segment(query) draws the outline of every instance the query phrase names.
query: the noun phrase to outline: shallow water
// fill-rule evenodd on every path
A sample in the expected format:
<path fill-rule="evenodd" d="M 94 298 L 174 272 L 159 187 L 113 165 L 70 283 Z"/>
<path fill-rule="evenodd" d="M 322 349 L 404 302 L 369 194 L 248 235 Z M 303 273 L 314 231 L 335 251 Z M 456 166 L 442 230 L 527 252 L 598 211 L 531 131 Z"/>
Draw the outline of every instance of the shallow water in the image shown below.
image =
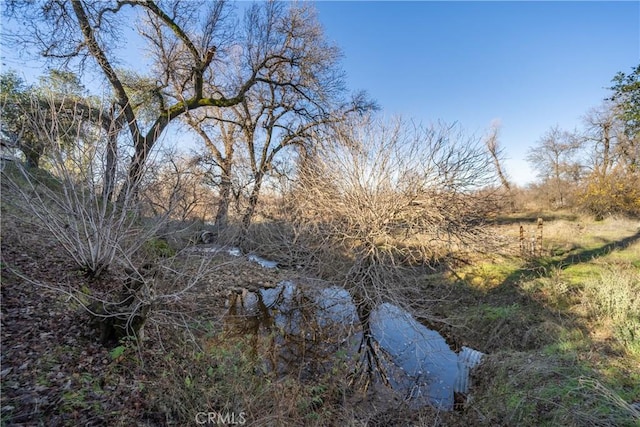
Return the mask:
<path fill-rule="evenodd" d="M 257 293 L 248 293 L 233 312 L 241 323 L 250 318 L 261 323 L 263 330 L 271 334 L 276 333 L 272 343 L 278 354 L 278 359 L 268 367 L 282 373 L 290 371 L 292 363 L 299 372 L 313 375 L 315 370 L 326 368 L 333 356 L 339 351 L 350 358 L 354 367 L 361 351 L 366 351 L 365 338 L 373 340 L 380 350 L 374 355 L 380 362 L 389 384 L 415 407 L 429 404 L 444 410 L 453 410 L 454 392 L 467 393 L 470 370 L 480 362 L 482 354 L 469 348 L 463 348 L 459 355 L 453 352 L 439 333 L 429 329 L 415 320 L 411 314 L 397 306 L 385 303 L 374 308 L 369 315 L 367 328 L 363 328 L 355 305 L 348 291 L 342 288 L 333 286 L 324 287 L 284 281 L 274 288 L 261 290 Z M 365 337 L 364 330 L 368 331 L 369 336 Z"/>

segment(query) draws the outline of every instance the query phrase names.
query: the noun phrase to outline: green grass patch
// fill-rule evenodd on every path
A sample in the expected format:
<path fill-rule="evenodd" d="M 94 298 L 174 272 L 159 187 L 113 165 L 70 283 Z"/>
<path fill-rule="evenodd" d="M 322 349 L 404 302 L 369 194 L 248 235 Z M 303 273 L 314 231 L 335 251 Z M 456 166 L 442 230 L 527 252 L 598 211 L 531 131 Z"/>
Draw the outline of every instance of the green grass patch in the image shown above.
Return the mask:
<path fill-rule="evenodd" d="M 589 340 L 579 328 L 573 328 L 569 329 L 563 328 L 557 335 L 555 342 L 547 346 L 543 349 L 544 353 L 548 356 L 565 358 L 566 359 L 576 360 L 581 352 L 587 350 L 590 344 Z"/>
<path fill-rule="evenodd" d="M 347 368 L 339 363 L 342 355 L 336 355 L 335 370 L 319 374 L 312 379 L 305 380 L 299 377 L 300 373 L 297 366 L 294 373 L 275 371 L 274 366 L 282 370 L 281 361 L 276 354 L 278 350 L 271 335 L 248 335 L 232 336 L 222 333 L 207 340 L 201 351 L 187 353 L 177 347 L 174 353 L 164 355 L 162 359 L 157 359 L 154 366 L 161 371 L 152 387 L 144 390 L 151 407 L 171 412 L 179 419 L 192 420 L 198 412 L 211 411 L 222 413 L 244 413 L 252 425 L 323 425 L 323 420 L 334 419 L 342 409 L 336 402 L 346 388 Z M 279 359 L 281 364 L 272 364 Z"/>
<path fill-rule="evenodd" d="M 562 274 L 563 278 L 568 282 L 573 285 L 579 286 L 583 284 L 587 281 L 599 275 L 603 268 L 601 265 L 590 263 L 580 263 L 571 265 L 563 269 Z"/>
<path fill-rule="evenodd" d="M 521 308 L 519 304 L 515 303 L 507 306 L 488 306 L 486 305 L 481 307 L 482 315 L 487 319 L 493 321 L 510 318 L 517 315 Z"/>
<path fill-rule="evenodd" d="M 514 278 L 514 274 L 522 267 L 522 261 L 516 259 L 506 258 L 499 258 L 488 262 L 481 262 L 469 267 L 457 271 L 458 276 L 468 284 L 474 288 L 481 290 L 490 290 L 506 283 L 510 279 Z"/>
<path fill-rule="evenodd" d="M 640 426 L 640 413 L 630 404 L 640 400 L 640 275 L 640 241 L 633 241 L 638 231 L 638 221 L 609 219 L 596 223 L 582 219 L 578 222 L 545 221 L 544 247 L 549 249 L 544 256 L 530 259 L 510 271 L 491 262 L 480 263 L 465 270 L 464 282 L 474 288 L 490 288 L 492 277 L 513 283 L 517 292 L 502 292 L 515 289 L 511 286 L 501 287 L 499 292 L 489 289 L 482 297 L 482 303 L 470 310 L 461 309 L 468 326 L 488 340 L 499 343 L 499 348 L 489 352 L 486 362 L 475 375 L 480 384 L 476 385 L 474 408 L 487 419 L 497 420 L 506 425 L 539 426 L 571 425 Z M 537 335 L 532 344 L 509 346 L 508 336 L 519 336 L 523 340 Z"/>
<path fill-rule="evenodd" d="M 168 258 L 176 255 L 176 251 L 169 244 L 165 239 L 158 238 L 154 238 L 146 241 L 143 245 L 141 249 L 148 257 L 152 259 L 163 258 Z"/>
<path fill-rule="evenodd" d="M 623 250 L 619 249 L 614 250 L 606 257 L 607 261 L 617 264 L 628 264 L 635 268 L 640 269 L 640 241 L 628 247 Z"/>
<path fill-rule="evenodd" d="M 480 385 L 482 396 L 494 396 L 488 401 L 479 400 L 474 404 L 474 409 L 493 419 L 499 419 L 506 425 L 531 426 L 555 426 L 559 425 L 576 426 L 598 425 L 605 426 L 632 426 L 637 424 L 633 409 L 629 403 L 631 396 L 614 380 L 610 381 L 602 377 L 587 364 L 562 356 L 533 353 L 514 352 L 490 355 L 484 365 L 480 368 L 485 382 Z"/>

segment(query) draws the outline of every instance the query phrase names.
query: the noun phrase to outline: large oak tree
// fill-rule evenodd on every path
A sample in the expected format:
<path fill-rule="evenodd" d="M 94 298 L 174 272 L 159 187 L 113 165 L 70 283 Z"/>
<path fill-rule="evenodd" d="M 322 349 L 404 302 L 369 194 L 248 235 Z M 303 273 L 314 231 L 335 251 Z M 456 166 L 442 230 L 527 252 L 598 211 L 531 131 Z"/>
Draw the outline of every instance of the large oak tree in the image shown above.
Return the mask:
<path fill-rule="evenodd" d="M 289 12 L 296 6 L 286 7 L 271 2 L 259 7 L 251 7 L 244 22 L 237 20 L 232 4 L 222 1 L 170 1 L 162 2 L 135 0 L 104 1 L 88 0 L 25 2 L 17 0 L 6 3 L 8 16 L 21 20 L 20 31 L 12 35 L 28 46 L 37 48 L 42 56 L 59 65 L 96 65 L 108 83 L 116 101 L 113 114 L 126 123 L 132 142 L 133 154 L 128 169 L 128 178 L 119 195 L 121 200 L 137 192 L 150 152 L 169 123 L 186 112 L 206 108 L 224 108 L 240 105 L 255 86 L 283 88 L 308 96 L 315 66 L 306 62 L 314 55 L 320 54 L 325 44 L 310 44 L 309 27 L 292 21 L 301 17 Z M 145 44 L 145 53 L 152 65 L 143 70 L 135 70 L 139 77 L 137 93 L 145 92 L 147 105 L 141 106 L 132 95 L 130 81 L 131 71 L 118 66 L 123 62 L 123 44 L 125 29 L 129 25 L 134 25 Z M 128 49 L 139 46 L 129 40 Z M 250 13 L 262 14 L 253 20 Z"/>

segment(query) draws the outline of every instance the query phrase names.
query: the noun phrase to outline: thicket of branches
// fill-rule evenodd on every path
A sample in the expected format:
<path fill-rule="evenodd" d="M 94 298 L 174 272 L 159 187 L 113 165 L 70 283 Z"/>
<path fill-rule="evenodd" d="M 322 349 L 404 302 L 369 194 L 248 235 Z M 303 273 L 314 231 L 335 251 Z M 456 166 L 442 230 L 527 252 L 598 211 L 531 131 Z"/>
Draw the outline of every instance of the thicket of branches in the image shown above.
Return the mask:
<path fill-rule="evenodd" d="M 442 268 L 463 252 L 490 245 L 484 230 L 485 223 L 496 211 L 501 196 L 493 189 L 497 178 L 489 154 L 481 141 L 465 135 L 458 126 L 442 124 L 423 126 L 398 119 L 388 121 L 367 116 L 335 126 L 326 134 L 319 134 L 314 149 L 300 159 L 295 182 L 285 196 L 282 211 L 294 230 L 291 237 L 305 247 L 293 264 L 311 265 L 316 273 L 341 282 L 374 305 L 381 301 L 398 300 L 403 291 L 411 288 L 414 283 L 408 283 L 406 272 L 417 267 L 432 269 Z"/>
<path fill-rule="evenodd" d="M 3 150 L 22 152 L 27 164 L 8 178 L 21 208 L 38 218 L 44 233 L 52 235 L 93 282 L 106 275 L 117 274 L 120 285 L 98 298 L 103 304 L 90 310 L 99 317 L 123 319 L 128 326 L 135 319 L 134 335 L 148 314 L 138 308 L 151 306 L 148 289 L 156 274 L 148 273 L 145 244 L 156 245 L 158 231 L 170 219 L 184 220 L 198 214 L 204 219 L 217 210 L 218 225 L 223 225 L 231 191 L 248 195 L 240 223 L 244 234 L 249 225 L 265 179 L 283 171 L 277 158 L 288 146 L 305 146 L 314 127 L 339 119 L 345 112 L 365 110 L 373 105 L 361 96 L 347 98 L 338 62 L 340 51 L 326 41 L 311 6 L 264 1 L 248 7 L 243 16 L 237 15 L 229 2 L 79 1 L 14 1 L 3 3 L 3 16 L 21 21 L 4 39 L 25 46 L 25 53 L 37 51 L 58 74 L 40 87 L 27 86 L 16 73 L 2 75 L 2 136 Z M 163 165 L 153 161 L 161 137 L 181 116 L 205 138 L 217 180 L 197 169 L 197 158 L 167 158 Z M 134 23 L 150 65 L 136 70 L 121 68 L 123 28 Z M 217 134 L 207 135 L 208 130 L 222 125 L 234 126 L 232 144 L 227 151 L 214 145 Z M 85 76 L 97 72 L 105 86 L 87 91 L 80 83 Z M 228 184 L 231 173 L 248 178 L 243 192 Z M 217 200 L 211 200 L 206 181 L 217 183 Z M 240 157 L 248 169 L 235 171 Z M 161 262 L 152 256 L 152 265 Z"/>
<path fill-rule="evenodd" d="M 36 94 L 18 106 L 24 132 L 30 133 L 42 149 L 38 156 L 39 168 L 28 162 L 3 161 L 2 182 L 3 205 L 7 204 L 6 212 L 18 226 L 38 225 L 38 235 L 45 237 L 34 241 L 46 241 L 53 238 L 86 278 L 86 286 L 74 288 L 65 285 L 63 280 L 56 284 L 33 282 L 25 272 L 13 271 L 29 283 L 58 291 L 88 312 L 99 326 L 101 340 L 108 344 L 127 335 L 138 339 L 153 307 L 176 305 L 177 299 L 170 296 L 186 292 L 206 270 L 205 264 L 187 280 L 176 281 L 166 270 L 171 270 L 173 251 L 162 238 L 160 232 L 177 212 L 183 213 L 189 208 L 181 180 L 172 184 L 162 173 L 155 175 L 155 167 L 146 169 L 142 190 L 155 190 L 152 185 L 163 181 L 162 208 L 154 211 L 153 199 L 129 192 L 116 203 L 105 196 L 105 183 L 112 172 L 127 170 L 123 160 L 112 166 L 108 152 L 111 136 L 100 118 L 109 116 L 98 109 L 88 111 L 84 103 L 64 98 L 56 94 Z M 125 177 L 117 180 L 120 187 L 127 188 L 125 172 L 121 174 Z"/>
<path fill-rule="evenodd" d="M 362 93 L 352 95 L 345 89 L 338 48 L 327 41 L 310 4 L 262 2 L 249 6 L 240 17 L 227 2 L 77 1 L 6 2 L 7 16 L 20 17 L 26 24 L 11 37 L 36 49 L 52 64 L 63 70 L 52 74 L 40 87 L 28 87 L 15 73 L 2 75 L 2 145 L 17 147 L 27 161 L 24 177 L 27 187 L 15 186 L 25 204 L 82 268 L 93 278 L 113 269 L 140 272 L 146 263 L 144 241 L 156 242 L 169 220 L 185 222 L 194 218 L 215 223 L 216 230 L 230 230 L 235 242 L 250 251 L 273 245 L 281 263 L 308 268 L 317 274 L 343 283 L 371 305 L 413 292 L 405 271 L 442 267 L 466 251 L 484 250 L 492 242 L 484 233 L 484 224 L 496 211 L 511 187 L 501 166 L 497 126 L 485 141 L 466 136 L 459 126 L 443 124 L 424 126 L 401 120 L 382 120 L 371 115 L 377 106 Z M 637 134 L 629 131 L 634 119 L 612 109 L 611 124 L 599 116 L 594 120 L 592 174 L 618 186 L 636 174 Z M 567 189 L 567 181 L 586 177 L 584 167 L 573 167 L 574 137 L 557 130 L 544 137 L 544 145 L 530 157 L 545 170 L 544 180 L 554 189 Z M 134 22 L 149 59 L 149 67 L 133 70 L 120 68 L 122 27 Z M 178 142 L 161 158 L 158 141 L 171 130 L 194 134 L 199 145 L 196 153 L 181 152 Z M 79 83 L 90 72 L 101 74 L 106 94 L 98 98 Z M 622 75 L 614 106 L 633 105 L 627 76 Z M 632 179 L 627 187 L 608 192 L 634 198 Z M 582 194 L 558 194 L 560 205 Z M 593 196 L 581 203 L 598 212 Z M 49 185 L 43 185 L 42 176 L 51 177 Z M 44 168 L 48 175 L 33 173 Z M 139 280 L 145 274 L 132 273 Z"/>

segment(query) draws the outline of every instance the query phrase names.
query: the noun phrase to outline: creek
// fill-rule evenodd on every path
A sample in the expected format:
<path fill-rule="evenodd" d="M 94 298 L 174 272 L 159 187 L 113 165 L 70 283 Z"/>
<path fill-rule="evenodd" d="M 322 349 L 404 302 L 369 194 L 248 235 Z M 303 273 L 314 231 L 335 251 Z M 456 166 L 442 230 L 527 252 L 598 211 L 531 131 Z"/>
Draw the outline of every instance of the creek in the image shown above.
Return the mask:
<path fill-rule="evenodd" d="M 407 311 L 396 305 L 384 303 L 372 308 L 364 325 L 352 296 L 346 289 L 329 285 L 317 279 L 279 282 L 276 287 L 244 292 L 240 295 L 234 294 L 230 300 L 227 320 L 244 333 L 260 334 L 271 337 L 272 357 L 266 369 L 284 373 L 294 370 L 302 377 L 311 377 L 335 364 L 337 354 L 352 367 L 365 363 L 370 372 L 376 372 L 378 381 L 387 384 L 413 407 L 431 405 L 443 410 L 453 410 L 455 393 L 466 395 L 469 389 L 470 371 L 482 361 L 483 353 L 464 346 L 455 353 L 439 333 L 424 326 Z M 277 268 L 277 263 L 250 254 L 246 258 L 267 268 Z M 228 253 L 239 256 L 240 250 L 232 249 Z"/>
<path fill-rule="evenodd" d="M 469 385 L 469 372 L 481 362 L 482 353 L 465 346 L 456 354 L 439 333 L 422 325 L 409 313 L 396 305 L 384 303 L 374 308 L 369 317 L 369 337 L 365 336 L 355 305 L 348 291 L 335 286 L 319 287 L 285 280 L 273 288 L 246 293 L 244 298 L 236 300 L 234 309 L 230 307 L 230 312 L 241 322 L 256 322 L 259 330 L 277 331 L 276 344 L 279 359 L 270 367 L 282 372 L 291 370 L 293 364 L 297 369 L 310 375 L 335 354 L 343 354 L 353 361 L 366 349 L 363 343 L 368 338 L 373 341 L 379 368 L 392 388 L 403 395 L 415 408 L 429 404 L 444 410 L 453 410 L 455 393 L 467 394 Z"/>

